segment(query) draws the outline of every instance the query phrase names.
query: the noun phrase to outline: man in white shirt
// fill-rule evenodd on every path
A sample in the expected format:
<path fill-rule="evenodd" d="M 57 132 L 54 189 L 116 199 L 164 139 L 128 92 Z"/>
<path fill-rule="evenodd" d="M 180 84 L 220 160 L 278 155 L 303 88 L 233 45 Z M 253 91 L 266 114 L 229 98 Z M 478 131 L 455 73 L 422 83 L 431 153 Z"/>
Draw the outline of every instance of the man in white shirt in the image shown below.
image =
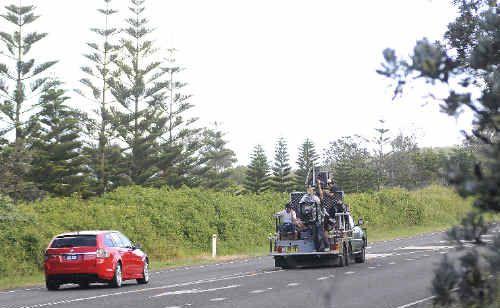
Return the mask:
<path fill-rule="evenodd" d="M 280 232 L 285 233 L 293 233 L 293 240 L 297 239 L 297 230 L 296 226 L 300 223 L 297 219 L 296 213 L 292 208 L 290 203 L 287 203 L 285 209 L 275 214 L 275 217 L 279 217 L 281 221 Z"/>

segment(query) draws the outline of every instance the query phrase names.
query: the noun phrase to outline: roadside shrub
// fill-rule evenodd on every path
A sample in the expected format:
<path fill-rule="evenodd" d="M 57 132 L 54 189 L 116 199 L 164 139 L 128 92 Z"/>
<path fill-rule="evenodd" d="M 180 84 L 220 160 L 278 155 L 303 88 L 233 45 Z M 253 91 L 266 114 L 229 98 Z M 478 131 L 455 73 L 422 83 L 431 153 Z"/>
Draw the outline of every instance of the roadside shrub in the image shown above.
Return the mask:
<path fill-rule="evenodd" d="M 13 206 L 7 198 L 0 197 L 0 243 L 4 250 L 0 257 L 0 274 L 3 278 L 17 276 L 29 275 L 41 270 L 43 265 L 43 253 L 50 239 L 58 233 L 81 230 L 119 230 L 143 246 L 153 260 L 169 261 L 179 258 L 210 252 L 211 234 L 219 234 L 218 254 L 246 253 L 266 249 L 268 235 L 274 232 L 274 220 L 272 214 L 280 210 L 288 199 L 286 194 L 268 192 L 260 195 L 236 195 L 231 193 L 209 191 L 199 188 L 161 189 L 131 186 L 120 188 L 101 197 L 87 200 L 82 200 L 75 196 L 63 198 L 49 198 L 39 202 Z M 350 205 L 355 218 L 362 215 L 369 228 L 389 228 L 393 226 L 451 224 L 460 220 L 470 208 L 470 202 L 464 201 L 450 189 L 436 185 L 416 191 L 409 191 L 402 189 L 390 189 L 374 192 L 347 195 L 346 200 Z"/>

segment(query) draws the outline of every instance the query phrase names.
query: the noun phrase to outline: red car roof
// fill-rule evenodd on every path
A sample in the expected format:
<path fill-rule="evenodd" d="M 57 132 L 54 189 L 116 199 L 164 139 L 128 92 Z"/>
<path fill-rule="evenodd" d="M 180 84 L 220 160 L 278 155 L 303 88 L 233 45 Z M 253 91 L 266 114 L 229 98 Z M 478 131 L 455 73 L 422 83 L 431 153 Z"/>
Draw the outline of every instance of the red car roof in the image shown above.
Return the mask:
<path fill-rule="evenodd" d="M 80 235 L 97 235 L 110 232 L 116 232 L 118 231 L 108 230 L 86 230 L 82 231 L 79 231 L 63 233 L 56 236 L 57 237 L 71 236 Z"/>

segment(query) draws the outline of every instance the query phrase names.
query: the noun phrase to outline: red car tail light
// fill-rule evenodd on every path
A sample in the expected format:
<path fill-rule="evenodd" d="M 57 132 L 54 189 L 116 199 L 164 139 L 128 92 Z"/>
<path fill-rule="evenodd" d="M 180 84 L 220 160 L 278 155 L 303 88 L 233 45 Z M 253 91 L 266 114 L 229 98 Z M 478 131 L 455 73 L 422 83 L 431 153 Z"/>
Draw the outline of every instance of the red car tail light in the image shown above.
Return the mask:
<path fill-rule="evenodd" d="M 46 252 L 45 252 L 44 256 L 44 260 L 47 261 L 50 259 L 57 259 L 58 255 L 50 254 Z"/>
<path fill-rule="evenodd" d="M 101 249 L 97 249 L 96 253 L 96 257 L 99 258 L 108 258 L 110 256 L 109 252 L 104 249 L 100 248 Z"/>

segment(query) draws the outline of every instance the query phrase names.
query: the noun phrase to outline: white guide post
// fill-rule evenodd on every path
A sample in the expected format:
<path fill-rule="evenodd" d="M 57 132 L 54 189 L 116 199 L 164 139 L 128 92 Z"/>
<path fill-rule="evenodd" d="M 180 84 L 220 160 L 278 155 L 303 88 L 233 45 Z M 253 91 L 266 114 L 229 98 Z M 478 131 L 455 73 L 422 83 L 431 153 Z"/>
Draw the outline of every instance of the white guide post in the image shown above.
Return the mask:
<path fill-rule="evenodd" d="M 217 236 L 218 235 L 214 234 L 212 236 L 212 258 L 215 258 L 216 256 L 216 250 L 217 240 Z"/>

